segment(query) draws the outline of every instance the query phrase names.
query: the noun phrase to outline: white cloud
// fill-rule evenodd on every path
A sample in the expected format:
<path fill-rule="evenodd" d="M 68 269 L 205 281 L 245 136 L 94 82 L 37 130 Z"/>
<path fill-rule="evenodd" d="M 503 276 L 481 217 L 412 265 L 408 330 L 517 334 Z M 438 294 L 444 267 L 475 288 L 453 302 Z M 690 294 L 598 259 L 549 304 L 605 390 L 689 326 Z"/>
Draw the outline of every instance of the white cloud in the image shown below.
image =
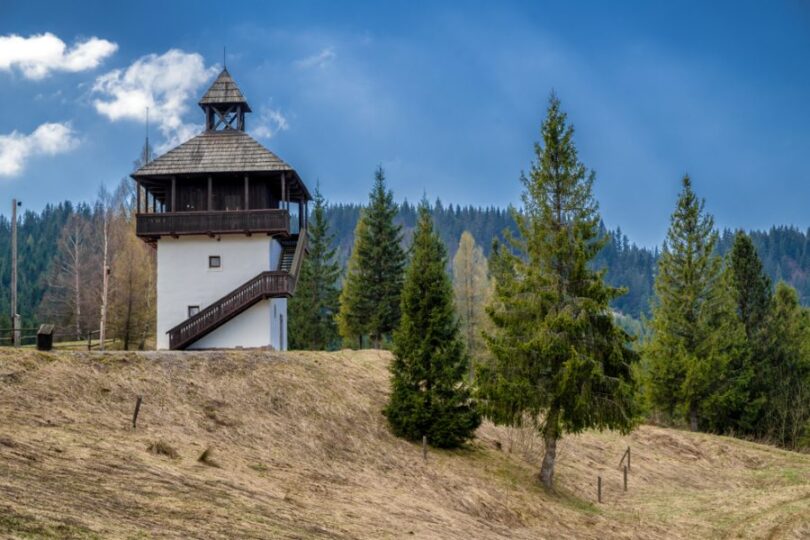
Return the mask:
<path fill-rule="evenodd" d="M 200 87 L 219 71 L 214 67 L 206 67 L 202 55 L 172 49 L 161 55 L 150 54 L 139 59 L 124 70 L 117 69 L 98 77 L 95 82 L 92 91 L 99 96 L 93 103 L 98 113 L 113 121 L 128 120 L 144 122 L 146 110 L 149 106 L 150 122 L 154 122 L 164 139 L 164 143 L 157 148 L 162 151 L 200 131 L 202 126 L 185 123 L 182 118 L 189 111 L 189 98 L 198 97 Z"/>
<path fill-rule="evenodd" d="M 336 54 L 333 47 L 326 47 L 318 53 L 298 60 L 294 64 L 301 69 L 306 69 L 316 67 L 322 67 L 336 58 Z"/>
<path fill-rule="evenodd" d="M 0 135 L 0 176 L 14 176 L 23 170 L 28 159 L 40 155 L 54 155 L 70 151 L 78 145 L 78 141 L 73 130 L 68 123 L 46 123 L 41 125 L 29 135 L 22 134 L 14 131 L 7 135 Z"/>
<path fill-rule="evenodd" d="M 255 125 L 249 130 L 257 137 L 267 139 L 271 138 L 280 131 L 285 131 L 290 127 L 287 119 L 279 109 L 274 109 L 267 107 L 261 107 L 259 114 L 255 121 Z"/>
<path fill-rule="evenodd" d="M 95 37 L 76 43 L 70 48 L 58 37 L 50 33 L 46 33 L 25 37 L 13 34 L 0 37 L 0 71 L 9 71 L 15 67 L 21 71 L 26 78 L 36 80 L 46 77 L 53 71 L 79 72 L 95 68 L 107 57 L 114 53 L 119 46 L 115 43 Z"/>

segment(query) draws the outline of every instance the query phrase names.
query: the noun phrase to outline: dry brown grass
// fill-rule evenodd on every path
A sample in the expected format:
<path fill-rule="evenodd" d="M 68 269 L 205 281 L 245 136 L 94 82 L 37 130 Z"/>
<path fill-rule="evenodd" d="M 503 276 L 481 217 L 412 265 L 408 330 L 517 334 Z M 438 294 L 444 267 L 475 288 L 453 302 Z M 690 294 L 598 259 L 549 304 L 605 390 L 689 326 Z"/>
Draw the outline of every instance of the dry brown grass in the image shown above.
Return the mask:
<path fill-rule="evenodd" d="M 420 446 L 392 437 L 381 414 L 387 391 L 387 354 L 372 351 L 325 353 L 218 352 L 198 353 L 88 353 L 0 352 L 0 536 L 17 538 L 427 538 L 703 538 L 708 537 L 803 538 L 810 536 L 810 457 L 732 439 L 644 426 L 629 436 L 590 432 L 561 441 L 556 494 L 544 493 L 534 478 L 543 447 L 533 433 L 484 425 L 472 447 L 456 451 L 431 451 L 427 464 L 422 461 Z M 618 462 L 627 444 L 634 448 L 629 492 L 624 493 Z M 146 449 L 159 441 L 178 452 L 174 460 Z M 136 431 L 130 427 L 136 395 L 144 396 Z M 596 475 L 604 478 L 604 504 L 594 504 Z M 214 447 L 217 467 L 207 466 Z"/>

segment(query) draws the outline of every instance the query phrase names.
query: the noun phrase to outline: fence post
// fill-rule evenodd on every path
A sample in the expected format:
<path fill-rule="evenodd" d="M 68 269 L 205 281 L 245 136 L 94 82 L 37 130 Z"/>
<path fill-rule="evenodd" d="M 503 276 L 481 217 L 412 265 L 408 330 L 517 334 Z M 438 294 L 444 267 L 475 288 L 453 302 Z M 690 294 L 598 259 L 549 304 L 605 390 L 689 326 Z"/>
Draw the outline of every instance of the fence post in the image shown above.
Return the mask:
<path fill-rule="evenodd" d="M 422 447 L 423 459 L 426 463 L 427 461 L 427 436 L 423 434 L 422 441 Z"/>
<path fill-rule="evenodd" d="M 15 314 L 12 321 L 13 327 L 13 334 L 12 338 L 14 347 L 20 347 L 22 339 L 21 318 L 20 314 Z"/>
<path fill-rule="evenodd" d="M 142 396 L 138 395 L 136 399 L 135 409 L 134 412 L 132 422 L 132 426 L 135 430 L 140 407 L 142 402 Z"/>
<path fill-rule="evenodd" d="M 631 451 L 630 446 L 628 446 L 627 451 L 627 469 L 630 470 L 631 468 Z"/>
<path fill-rule="evenodd" d="M 90 351 L 91 349 L 91 342 L 92 332 L 88 331 L 88 337 L 87 350 Z"/>
<path fill-rule="evenodd" d="M 598 503 L 602 503 L 602 477 L 598 475 L 597 486 L 597 495 Z"/>
<path fill-rule="evenodd" d="M 628 481 L 628 466 L 625 465 L 623 471 L 623 479 L 624 489 L 625 493 L 627 491 Z"/>

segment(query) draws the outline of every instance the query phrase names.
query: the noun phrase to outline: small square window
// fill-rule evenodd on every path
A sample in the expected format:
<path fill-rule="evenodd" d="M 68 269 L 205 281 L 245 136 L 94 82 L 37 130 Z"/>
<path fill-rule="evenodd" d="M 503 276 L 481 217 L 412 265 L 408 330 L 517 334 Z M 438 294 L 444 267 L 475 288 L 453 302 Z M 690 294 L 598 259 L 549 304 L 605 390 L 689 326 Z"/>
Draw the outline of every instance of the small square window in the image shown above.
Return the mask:
<path fill-rule="evenodd" d="M 221 257 L 219 256 L 209 256 L 209 268 L 221 268 Z"/>
<path fill-rule="evenodd" d="M 188 306 L 188 316 L 189 318 L 194 316 L 200 312 L 200 308 L 197 304 L 192 306 Z"/>

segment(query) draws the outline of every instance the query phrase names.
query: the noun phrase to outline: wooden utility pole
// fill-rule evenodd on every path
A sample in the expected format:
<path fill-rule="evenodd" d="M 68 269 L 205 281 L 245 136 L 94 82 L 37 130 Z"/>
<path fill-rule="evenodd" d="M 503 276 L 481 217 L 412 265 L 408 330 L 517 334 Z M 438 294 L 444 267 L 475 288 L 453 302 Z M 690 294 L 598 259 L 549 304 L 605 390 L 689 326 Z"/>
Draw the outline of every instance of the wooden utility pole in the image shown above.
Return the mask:
<path fill-rule="evenodd" d="M 106 197 L 103 200 L 103 220 L 102 224 L 103 228 L 103 262 L 102 269 L 103 270 L 102 281 L 99 336 L 99 347 L 101 351 L 105 350 L 108 302 L 109 276 L 110 271 L 109 260 L 109 251 L 110 219 L 109 202 Z"/>
<path fill-rule="evenodd" d="M 12 206 L 11 225 L 12 239 L 11 243 L 12 253 L 11 282 L 11 308 L 12 330 L 12 339 L 14 347 L 20 347 L 21 337 L 20 318 L 17 312 L 17 207 L 22 204 L 15 199 L 12 199 Z"/>

